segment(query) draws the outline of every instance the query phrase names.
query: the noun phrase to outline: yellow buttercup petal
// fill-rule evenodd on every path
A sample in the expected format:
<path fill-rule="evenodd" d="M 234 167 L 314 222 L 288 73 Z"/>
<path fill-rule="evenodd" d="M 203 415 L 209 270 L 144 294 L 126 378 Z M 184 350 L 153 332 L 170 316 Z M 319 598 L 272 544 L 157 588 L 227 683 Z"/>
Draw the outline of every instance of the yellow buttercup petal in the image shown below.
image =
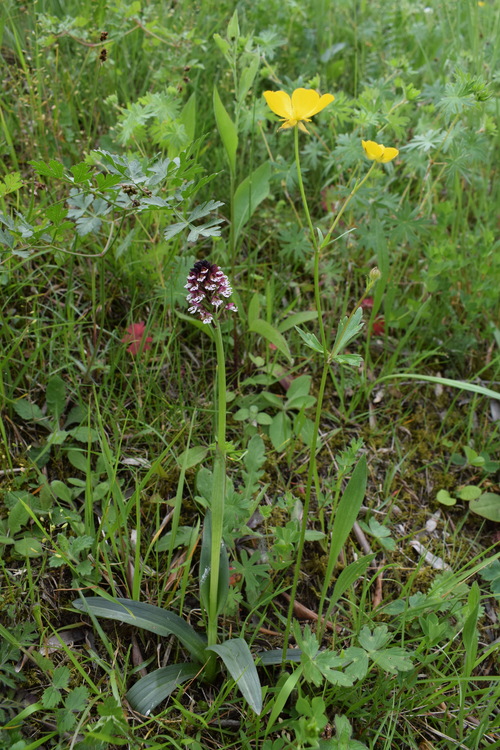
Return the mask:
<path fill-rule="evenodd" d="M 294 116 L 293 114 L 292 103 L 289 95 L 283 91 L 267 91 L 263 93 L 266 101 L 271 110 L 280 117 L 290 121 Z"/>
<path fill-rule="evenodd" d="M 379 163 L 386 163 L 392 160 L 399 154 L 398 150 L 392 147 L 386 147 L 373 141 L 362 141 L 362 145 L 366 155 L 370 159 L 378 162 Z"/>
<path fill-rule="evenodd" d="M 335 99 L 332 94 L 319 95 L 316 91 L 302 88 L 294 90 L 291 98 L 285 91 L 279 91 L 275 92 L 269 91 L 264 92 L 264 96 L 270 109 L 283 120 L 280 130 L 298 126 L 300 130 L 307 133 L 304 123 L 310 121 L 311 117 L 319 112 Z"/>
<path fill-rule="evenodd" d="M 332 94 L 326 94 L 321 96 L 314 90 L 299 88 L 294 91 L 292 95 L 291 101 L 294 114 L 297 120 L 307 120 L 319 112 L 335 99 Z"/>
<path fill-rule="evenodd" d="M 384 147 L 381 145 L 373 141 L 362 141 L 362 145 L 366 155 L 369 159 L 378 161 L 383 153 Z"/>
<path fill-rule="evenodd" d="M 386 163 L 390 161 L 396 157 L 399 153 L 399 150 L 395 148 L 391 147 L 388 147 L 384 149 L 384 151 L 381 160 L 382 163 Z"/>

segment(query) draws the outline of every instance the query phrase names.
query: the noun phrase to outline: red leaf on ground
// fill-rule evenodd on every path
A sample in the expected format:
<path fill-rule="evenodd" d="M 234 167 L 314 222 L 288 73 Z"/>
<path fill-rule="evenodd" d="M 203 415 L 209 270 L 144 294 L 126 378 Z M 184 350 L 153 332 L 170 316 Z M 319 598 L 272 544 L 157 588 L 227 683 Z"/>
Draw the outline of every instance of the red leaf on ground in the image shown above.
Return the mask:
<path fill-rule="evenodd" d="M 131 344 L 127 348 L 127 352 L 133 355 L 137 355 L 139 353 L 150 349 L 153 338 L 149 336 L 147 337 L 144 336 L 146 326 L 144 322 L 140 321 L 131 325 L 126 329 L 127 333 L 121 340 L 123 343 L 127 343 Z"/>

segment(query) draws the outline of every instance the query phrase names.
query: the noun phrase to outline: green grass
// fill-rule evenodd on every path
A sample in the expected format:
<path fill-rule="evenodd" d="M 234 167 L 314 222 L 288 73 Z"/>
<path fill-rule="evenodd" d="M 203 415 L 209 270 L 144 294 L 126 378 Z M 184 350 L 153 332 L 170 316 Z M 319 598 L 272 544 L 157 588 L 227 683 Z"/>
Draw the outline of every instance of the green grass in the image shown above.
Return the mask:
<path fill-rule="evenodd" d="M 0 67 L 5 83 L 0 104 L 0 566 L 0 747 L 94 750 L 161 748 L 279 750 L 286 748 L 491 748 L 500 746 L 498 655 L 500 425 L 497 398 L 500 369 L 498 187 L 500 13 L 493 2 L 258 2 L 235 3 L 96 3 L 5 0 L 0 10 Z M 199 634 L 208 628 L 199 593 L 202 524 L 212 497 L 210 485 L 216 435 L 216 350 L 208 329 L 187 313 L 184 284 L 194 262 L 205 258 L 220 265 L 232 281 L 238 312 L 222 323 L 227 379 L 227 470 L 225 532 L 231 568 L 227 601 L 218 621 L 218 639 L 243 638 L 253 654 L 272 651 L 257 668 L 263 690 L 261 715 L 253 712 L 224 667 L 212 679 L 183 682 L 147 716 L 138 714 L 125 696 L 146 672 L 191 659 L 180 641 L 75 609 L 79 596 L 127 597 L 179 614 Z M 291 131 L 281 132 L 261 93 L 303 87 L 333 93 L 336 99 L 299 134 L 300 162 L 312 224 L 325 237 L 345 200 L 369 168 L 360 139 L 399 148 L 397 160 L 377 168 L 350 201 L 321 257 L 315 286 L 314 244 L 302 206 Z M 332 361 L 325 370 L 316 462 L 311 460 L 312 433 L 322 379 L 322 354 L 307 346 L 294 325 L 322 340 L 316 313 L 319 292 L 327 348 L 331 352 L 340 321 L 355 312 L 374 266 L 381 274 L 363 310 L 365 326 L 342 353 L 363 357 L 359 368 Z M 336 513 L 360 457 L 367 459 L 367 489 L 359 512 Z M 126 329 L 142 320 L 152 341 L 138 355 L 127 352 Z M 492 495 L 489 518 L 476 514 L 464 496 L 471 486 Z M 294 402 L 286 395 L 294 377 L 311 376 L 310 387 Z M 278 663 L 286 640 L 303 652 L 300 660 Z M 324 593 L 329 625 L 315 621 Z M 480 392 L 453 388 L 449 380 L 475 384 Z M 438 502 L 440 489 L 458 500 L 454 506 Z M 337 562 L 333 549 L 348 534 Z M 293 615 L 287 596 L 293 591 L 297 581 Z M 229 219 L 246 216 L 231 232 Z M 237 187 L 253 174 L 250 190 Z"/>

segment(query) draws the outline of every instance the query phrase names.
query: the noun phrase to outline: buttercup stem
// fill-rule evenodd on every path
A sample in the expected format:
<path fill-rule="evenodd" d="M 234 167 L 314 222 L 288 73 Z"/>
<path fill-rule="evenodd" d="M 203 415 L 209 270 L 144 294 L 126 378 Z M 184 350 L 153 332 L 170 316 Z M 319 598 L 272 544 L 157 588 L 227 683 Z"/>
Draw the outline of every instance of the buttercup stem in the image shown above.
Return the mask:
<path fill-rule="evenodd" d="M 350 201 L 367 180 L 376 166 L 376 162 L 373 162 L 363 179 L 356 183 L 334 220 L 329 230 L 322 243 L 321 247 L 325 247 L 329 242 L 332 235 Z"/>
<path fill-rule="evenodd" d="M 302 177 L 300 161 L 299 140 L 299 129 L 295 126 L 294 134 L 295 157 L 299 188 L 314 250 L 314 287 L 315 305 L 316 305 L 321 342 L 326 355 L 327 348 L 321 308 L 321 299 L 319 285 L 319 265 L 320 249 L 312 222 L 309 210 Z"/>
<path fill-rule="evenodd" d="M 336 216 L 328 233 L 320 246 L 317 239 L 311 219 L 306 197 L 301 173 L 299 143 L 298 138 L 298 127 L 295 127 L 294 137 L 295 155 L 299 188 L 314 250 L 314 291 L 320 335 L 324 353 L 324 363 L 317 400 L 314 428 L 310 451 L 310 459 L 303 507 L 299 541 L 286 624 L 283 645 L 283 660 L 285 660 L 289 642 L 289 638 L 305 540 L 312 488 L 312 484 L 316 469 L 316 453 L 323 401 L 330 361 L 322 316 L 319 282 L 319 268 L 320 252 L 329 242 L 332 234 L 351 199 L 367 180 L 374 168 L 375 161 L 371 166 L 364 178 L 356 183 L 339 212 Z"/>
<path fill-rule="evenodd" d="M 295 153 L 299 187 L 314 249 L 314 291 L 321 341 L 324 351 L 324 363 L 317 402 L 314 428 L 310 451 L 310 456 L 300 533 L 297 556 L 295 564 L 293 580 L 284 638 L 283 651 L 283 659 L 285 660 L 289 642 L 289 638 L 295 600 L 297 590 L 306 532 L 310 503 L 313 479 L 316 471 L 316 452 L 323 400 L 329 364 L 327 353 L 327 342 L 322 318 L 321 299 L 319 285 L 319 267 L 320 249 L 311 219 L 302 179 L 298 138 L 298 129 L 296 126 L 294 135 Z"/>

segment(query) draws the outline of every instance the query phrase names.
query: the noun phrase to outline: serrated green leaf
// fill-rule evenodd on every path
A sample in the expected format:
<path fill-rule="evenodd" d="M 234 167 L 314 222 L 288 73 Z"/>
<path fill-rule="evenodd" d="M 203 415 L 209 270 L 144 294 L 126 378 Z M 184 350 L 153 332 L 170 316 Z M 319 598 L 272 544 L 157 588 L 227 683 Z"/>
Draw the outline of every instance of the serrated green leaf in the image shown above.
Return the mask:
<path fill-rule="evenodd" d="M 255 663 L 249 648 L 245 640 L 241 638 L 227 640 L 222 643 L 207 647 L 207 650 L 213 651 L 220 656 L 242 694 L 256 714 L 260 714 L 262 710 L 262 690 Z"/>
<path fill-rule="evenodd" d="M 302 330 L 298 326 L 294 326 L 296 330 L 299 334 L 304 342 L 308 347 L 321 354 L 326 354 L 321 344 L 315 335 Z"/>
<path fill-rule="evenodd" d="M 53 177 L 59 179 L 63 177 L 64 173 L 64 168 L 63 164 L 54 160 L 50 160 L 48 164 L 42 161 L 32 160 L 28 162 L 35 170 L 39 175 L 44 176 Z"/>
<path fill-rule="evenodd" d="M 24 504 L 18 500 L 8 513 L 7 526 L 12 535 L 16 534 L 28 521 L 31 517 L 30 514 Z"/>
<path fill-rule="evenodd" d="M 93 570 L 93 565 L 91 560 L 87 559 L 77 563 L 75 567 L 76 571 L 80 576 L 85 577 L 90 576 Z"/>
<path fill-rule="evenodd" d="M 77 720 L 76 716 L 73 712 L 69 711 L 65 708 L 61 708 L 55 711 L 55 715 L 56 723 L 58 731 L 60 734 L 68 732 L 73 728 Z"/>
<path fill-rule="evenodd" d="M 72 538 L 70 541 L 69 551 L 76 559 L 83 551 L 91 548 L 94 542 L 94 538 L 89 535 L 83 535 Z"/>
<path fill-rule="evenodd" d="M 354 367 L 360 367 L 363 363 L 363 359 L 360 355 L 356 354 L 340 354 L 332 357 L 332 361 L 333 361 L 339 364 Z"/>
<path fill-rule="evenodd" d="M 45 689 L 42 695 L 41 702 L 44 708 L 49 709 L 55 708 L 61 701 L 62 697 L 60 692 L 55 686 L 50 686 Z"/>
<path fill-rule="evenodd" d="M 353 685 L 353 677 L 347 672 L 341 671 L 336 667 L 343 666 L 344 660 L 341 656 L 327 650 L 319 651 L 314 660 L 315 665 L 317 666 L 324 678 L 331 684 L 345 687 L 349 687 Z"/>
<path fill-rule="evenodd" d="M 344 659 L 348 661 L 348 663 L 344 670 L 345 674 L 348 674 L 353 680 L 357 681 L 362 679 L 367 675 L 369 664 L 368 654 L 364 649 L 357 647 L 348 647 L 343 653 Z"/>
<path fill-rule="evenodd" d="M 246 470 L 250 473 L 256 473 L 263 465 L 265 463 L 266 457 L 265 445 L 263 439 L 258 435 L 254 435 L 249 442 L 247 447 L 247 451 L 243 459 Z"/>
<path fill-rule="evenodd" d="M 189 222 L 193 222 L 202 218 L 206 216 L 214 211 L 218 208 L 224 205 L 224 203 L 220 201 L 209 200 L 200 204 L 193 209 L 189 214 L 188 219 Z"/>
<path fill-rule="evenodd" d="M 123 182 L 123 178 L 121 175 L 106 173 L 97 173 L 95 176 L 95 180 L 97 184 L 98 190 L 103 191 L 108 190 Z"/>
<path fill-rule="evenodd" d="M 92 178 L 92 169 L 90 165 L 84 162 L 79 163 L 74 165 L 70 168 L 71 173 L 73 174 L 74 182 L 77 183 L 88 181 Z"/>
<path fill-rule="evenodd" d="M 18 190 L 24 185 L 19 172 L 14 172 L 6 174 L 3 180 L 0 180 L 0 198 L 2 198 L 6 195 Z"/>
<path fill-rule="evenodd" d="M 362 308 L 359 306 L 351 317 L 345 316 L 339 325 L 332 351 L 332 357 L 336 358 L 353 338 L 357 336 L 363 327 L 362 312 Z"/>
<path fill-rule="evenodd" d="M 194 226 L 190 225 L 190 231 L 187 238 L 187 242 L 197 242 L 200 237 L 208 238 L 209 237 L 219 237 L 221 234 L 221 224 L 225 219 L 214 219 L 206 223 Z"/>
<path fill-rule="evenodd" d="M 165 240 L 171 239 L 182 231 L 189 226 L 188 221 L 179 222 L 173 223 L 166 227 L 163 234 Z"/>
<path fill-rule="evenodd" d="M 53 687 L 60 689 L 63 689 L 68 687 L 71 674 L 69 668 L 65 666 L 61 666 L 56 668 L 53 673 L 52 679 Z"/>
<path fill-rule="evenodd" d="M 89 216 L 87 217 L 81 217 L 76 220 L 76 228 L 77 234 L 81 237 L 85 236 L 90 233 L 97 233 L 101 227 L 102 223 L 101 218 L 94 216 Z"/>
<path fill-rule="evenodd" d="M 80 712 L 84 710 L 89 696 L 89 690 L 84 686 L 78 686 L 71 691 L 66 697 L 64 702 L 65 710 L 73 712 Z"/>
<path fill-rule="evenodd" d="M 390 536 L 391 532 L 387 527 L 381 524 L 372 516 L 369 521 L 368 528 L 370 534 L 379 539 Z"/>
<path fill-rule="evenodd" d="M 391 638 L 386 625 L 379 626 L 374 629 L 373 634 L 368 626 L 365 625 L 361 630 L 358 639 L 359 643 L 367 652 L 371 653 L 383 648 Z"/>
<path fill-rule="evenodd" d="M 371 658 L 380 668 L 389 673 L 394 674 L 411 670 L 413 666 L 410 655 L 404 648 L 396 647 L 370 653 Z"/>
<path fill-rule="evenodd" d="M 57 228 L 61 223 L 67 216 L 67 210 L 62 203 L 56 203 L 46 208 L 46 216 L 52 223 Z"/>

